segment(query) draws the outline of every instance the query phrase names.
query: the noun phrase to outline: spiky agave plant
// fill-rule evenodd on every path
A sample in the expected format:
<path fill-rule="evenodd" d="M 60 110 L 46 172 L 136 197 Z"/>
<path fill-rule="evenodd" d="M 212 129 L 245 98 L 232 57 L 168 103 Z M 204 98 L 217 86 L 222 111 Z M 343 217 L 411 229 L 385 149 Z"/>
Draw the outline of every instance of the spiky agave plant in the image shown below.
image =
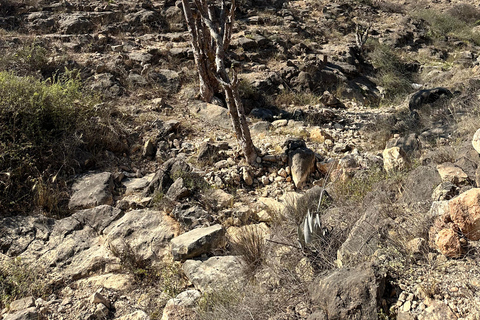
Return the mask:
<path fill-rule="evenodd" d="M 320 215 L 321 211 L 327 202 L 324 198 L 326 192 L 323 187 L 320 194 L 318 206 L 316 211 L 311 212 L 309 208 L 305 217 L 298 227 L 298 231 L 299 241 L 301 245 L 304 249 L 315 240 L 319 239 L 328 235 L 328 228 L 322 226 L 320 219 Z"/>

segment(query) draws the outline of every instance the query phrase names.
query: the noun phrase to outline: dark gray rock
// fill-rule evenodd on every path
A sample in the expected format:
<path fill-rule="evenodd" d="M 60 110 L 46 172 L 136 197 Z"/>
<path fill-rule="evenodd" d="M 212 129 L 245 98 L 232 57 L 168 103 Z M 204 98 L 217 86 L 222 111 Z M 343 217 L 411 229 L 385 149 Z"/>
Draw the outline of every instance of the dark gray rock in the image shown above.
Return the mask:
<path fill-rule="evenodd" d="M 378 318 L 377 307 L 385 289 L 385 275 L 379 273 L 374 266 L 367 264 L 363 264 L 353 268 L 346 268 L 335 270 L 326 276 L 321 276 L 315 280 L 309 289 L 313 304 L 324 309 L 325 313 L 328 314 L 328 319 L 357 320 L 370 320 Z"/>
<path fill-rule="evenodd" d="M 315 170 L 315 161 L 316 161 L 314 152 L 310 149 L 306 147 L 299 147 L 292 149 L 288 148 L 288 163 L 291 169 L 292 180 L 297 188 L 302 188 L 305 184 L 308 179 L 309 175 Z M 302 144 L 298 141 L 291 143 L 290 147 L 295 144 Z M 305 142 L 302 143 L 305 144 Z"/>
<path fill-rule="evenodd" d="M 104 204 L 111 205 L 113 204 L 113 198 L 112 194 L 113 188 L 113 183 L 112 174 L 108 172 L 104 172 L 102 173 L 94 173 L 85 175 L 77 180 L 72 187 L 73 192 L 68 205 L 69 209 L 83 209 L 90 208 Z"/>
<path fill-rule="evenodd" d="M 157 72 L 151 72 L 149 75 L 150 79 L 165 89 L 170 93 L 176 93 L 179 91 L 180 87 L 180 78 L 179 74 L 175 71 L 166 69 L 162 69 Z"/>
<path fill-rule="evenodd" d="M 205 253 L 208 253 L 222 245 L 225 240 L 225 231 L 221 225 L 217 224 L 210 227 L 195 229 L 172 239 L 171 243 L 174 260 L 183 260 L 199 256 Z"/>
<path fill-rule="evenodd" d="M 119 209 L 108 205 L 102 205 L 94 208 L 78 211 L 71 217 L 78 221 L 82 224 L 90 227 L 95 230 L 98 234 L 102 234 L 104 229 L 110 225 L 114 221 L 118 219 L 122 216 L 123 212 Z"/>
<path fill-rule="evenodd" d="M 93 31 L 95 26 L 86 13 L 80 13 L 76 12 L 78 13 L 62 14 L 58 22 L 59 26 L 59 31 L 66 34 L 72 34 L 89 33 Z"/>
<path fill-rule="evenodd" d="M 422 109 L 422 105 L 431 104 L 441 99 L 451 98 L 453 95 L 448 89 L 440 87 L 432 89 L 421 90 L 412 95 L 409 101 L 409 108 L 411 112 Z"/>
<path fill-rule="evenodd" d="M 176 206 L 172 213 L 176 220 L 182 223 L 190 229 L 200 225 L 204 225 L 208 223 L 213 221 L 212 216 L 205 210 L 198 206 L 192 206 L 189 204 L 182 204 L 177 206 Z"/>
<path fill-rule="evenodd" d="M 35 307 L 34 307 L 19 311 L 12 314 L 8 314 L 2 319 L 5 320 L 36 320 L 41 319 L 40 316 L 39 312 L 37 311 Z"/>
<path fill-rule="evenodd" d="M 191 194 L 190 190 L 185 186 L 184 179 L 180 177 L 176 179 L 174 183 L 171 185 L 166 194 L 167 195 L 165 196 L 174 201 L 179 201 L 187 197 Z"/>

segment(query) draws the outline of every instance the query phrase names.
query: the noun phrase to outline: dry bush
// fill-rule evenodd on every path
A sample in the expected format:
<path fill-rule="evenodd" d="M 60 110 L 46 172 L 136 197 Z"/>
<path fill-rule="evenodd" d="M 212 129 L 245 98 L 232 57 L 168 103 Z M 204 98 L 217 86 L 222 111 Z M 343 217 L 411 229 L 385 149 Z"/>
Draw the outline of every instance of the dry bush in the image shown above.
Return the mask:
<path fill-rule="evenodd" d="M 473 24 L 479 22 L 480 18 L 480 11 L 478 8 L 471 4 L 464 3 L 460 3 L 455 5 L 448 10 L 447 13 L 451 16 L 455 18 L 463 21 L 469 24 Z"/>
<path fill-rule="evenodd" d="M 253 274 L 264 262 L 266 258 L 266 241 L 263 234 L 261 227 L 256 225 L 250 225 L 242 228 L 241 232 L 237 235 L 232 243 L 233 249 L 236 254 L 240 255 L 245 264 L 247 274 Z"/>

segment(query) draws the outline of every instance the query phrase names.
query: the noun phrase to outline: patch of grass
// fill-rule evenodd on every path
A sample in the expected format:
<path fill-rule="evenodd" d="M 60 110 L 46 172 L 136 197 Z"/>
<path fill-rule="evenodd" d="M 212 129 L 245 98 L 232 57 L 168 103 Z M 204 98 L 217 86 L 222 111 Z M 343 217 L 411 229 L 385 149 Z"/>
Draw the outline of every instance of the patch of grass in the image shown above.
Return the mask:
<path fill-rule="evenodd" d="M 296 92 L 289 90 L 284 90 L 277 95 L 274 99 L 273 104 L 277 106 L 283 106 L 281 105 L 287 106 L 294 105 L 298 106 L 311 105 L 315 105 L 320 103 L 320 97 L 312 93 L 300 92 Z"/>
<path fill-rule="evenodd" d="M 412 91 L 411 85 L 412 83 L 412 74 L 407 70 L 406 65 L 390 46 L 379 44 L 374 44 L 373 49 L 369 54 L 369 57 L 373 65 L 377 71 L 376 77 L 379 85 L 385 89 L 385 98 L 389 101 L 394 101 L 403 98 Z"/>
<path fill-rule="evenodd" d="M 429 36 L 435 40 L 439 40 L 448 39 L 448 37 L 454 37 L 460 40 L 470 41 L 478 45 L 480 44 L 480 34 L 472 32 L 472 28 L 480 16 L 480 12 L 478 9 L 472 8 L 468 5 L 458 5 L 453 7 L 447 13 L 441 13 L 432 9 L 420 10 L 413 15 L 414 18 L 426 21 L 429 27 Z"/>
<path fill-rule="evenodd" d="M 332 192 L 335 198 L 335 201 L 343 204 L 352 203 L 360 203 L 368 193 L 372 191 L 376 183 L 387 179 L 387 174 L 380 168 L 372 168 L 360 173 L 355 174 L 354 177 L 345 179 L 338 179 L 332 183 Z"/>
<path fill-rule="evenodd" d="M 187 281 L 185 276 L 182 270 L 182 266 L 180 262 L 166 263 L 156 266 L 152 266 L 150 262 L 141 258 L 128 243 L 124 243 L 120 246 L 109 245 L 109 248 L 113 255 L 120 259 L 120 263 L 124 271 L 128 272 L 134 276 L 135 281 L 143 286 L 154 286 L 160 289 L 170 297 L 175 297 L 185 288 Z"/>
<path fill-rule="evenodd" d="M 30 43 L 22 43 L 17 48 L 6 50 L 2 56 L 0 56 L 0 70 L 11 71 L 18 75 L 24 76 L 27 75 L 35 75 L 39 72 L 47 68 L 49 55 L 48 50 L 34 41 Z"/>
<path fill-rule="evenodd" d="M 36 298 L 41 297 L 45 297 L 52 292 L 46 281 L 46 275 L 44 271 L 38 268 L 34 268 L 22 262 L 20 258 L 17 258 L 1 265 L 0 266 L 0 308 L 5 308 L 13 301 L 24 297 L 31 296 Z"/>
<path fill-rule="evenodd" d="M 235 238 L 233 244 L 233 248 L 236 253 L 241 256 L 246 265 L 247 274 L 252 274 L 263 264 L 265 260 L 266 250 L 266 242 L 263 235 L 261 227 L 256 225 L 250 225 L 243 228 L 241 232 Z"/>

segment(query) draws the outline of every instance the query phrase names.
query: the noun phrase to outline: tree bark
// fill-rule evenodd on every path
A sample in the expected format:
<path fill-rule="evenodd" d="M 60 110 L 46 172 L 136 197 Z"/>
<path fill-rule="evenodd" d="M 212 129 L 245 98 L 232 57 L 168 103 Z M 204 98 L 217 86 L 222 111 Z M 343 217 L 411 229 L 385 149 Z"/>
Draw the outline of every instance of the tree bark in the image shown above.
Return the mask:
<path fill-rule="evenodd" d="M 234 18 L 235 5 L 235 0 L 232 1 L 228 9 L 225 0 L 220 0 L 220 6 L 216 5 L 216 2 L 207 2 L 207 0 L 194 0 L 196 9 L 196 14 L 192 13 L 189 0 L 182 0 L 185 16 L 189 30 L 192 36 L 192 47 L 194 51 L 195 62 L 199 71 L 200 83 L 200 90 L 203 100 L 209 102 L 219 87 L 223 89 L 237 140 L 241 148 L 248 163 L 252 165 L 256 163 L 257 156 L 250 133 L 246 119 L 244 108 L 238 90 L 238 79 L 234 70 L 232 73 L 232 78 L 231 80 L 225 68 L 225 63 L 226 51 L 229 45 L 231 37 Z"/>

